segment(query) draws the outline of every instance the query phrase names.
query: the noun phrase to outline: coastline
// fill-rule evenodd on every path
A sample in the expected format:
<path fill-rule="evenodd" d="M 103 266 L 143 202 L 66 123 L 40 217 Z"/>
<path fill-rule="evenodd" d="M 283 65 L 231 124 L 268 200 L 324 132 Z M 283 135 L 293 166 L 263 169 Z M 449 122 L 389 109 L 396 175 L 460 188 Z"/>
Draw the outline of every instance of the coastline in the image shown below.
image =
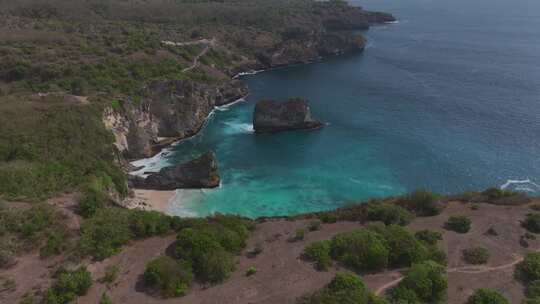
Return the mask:
<path fill-rule="evenodd" d="M 128 162 L 139 170 L 127 172 L 127 174 L 145 177 L 148 175 L 144 172 L 149 172 L 149 165 L 161 162 L 168 153 L 174 146 L 183 142 L 194 138 L 199 135 L 206 126 L 215 112 L 235 105 L 246 100 L 245 98 L 250 95 L 249 88 L 247 88 L 247 93 L 241 97 L 214 107 L 205 119 L 203 124 L 196 131 L 193 135 L 183 138 L 166 138 L 158 143 L 154 146 L 155 154 L 149 158 L 131 160 Z M 324 56 L 320 56 L 303 61 L 296 61 L 285 64 L 278 65 L 256 70 L 250 69 L 236 73 L 231 76 L 231 80 L 239 79 L 243 76 L 254 75 L 265 72 L 297 66 L 306 65 L 323 62 L 324 60 L 353 53 L 361 54 L 366 50 L 365 44 L 363 47 L 353 51 L 341 51 Z M 152 193 L 160 191 L 149 190 L 133 189 L 139 197 L 144 202 L 149 205 L 150 210 L 166 212 L 171 204 L 174 194 L 166 194 Z M 376 24 L 395 24 L 399 22 L 397 20 L 392 22 L 370 23 L 370 26 Z M 153 202 L 154 198 L 157 200 L 155 206 Z M 164 199 L 165 196 L 169 196 L 167 200 Z"/>

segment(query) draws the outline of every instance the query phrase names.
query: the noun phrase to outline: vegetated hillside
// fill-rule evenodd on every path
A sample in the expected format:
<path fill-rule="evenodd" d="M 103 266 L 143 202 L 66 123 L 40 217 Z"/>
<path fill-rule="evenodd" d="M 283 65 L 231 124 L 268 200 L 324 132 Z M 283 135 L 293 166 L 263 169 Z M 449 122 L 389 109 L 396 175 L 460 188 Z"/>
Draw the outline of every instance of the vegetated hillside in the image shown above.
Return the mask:
<path fill-rule="evenodd" d="M 50 1 L 24 0 L 20 1 L 0 1 L 0 166 L 0 196 L 12 199 L 37 200 L 78 186 L 98 176 L 107 191 L 116 190 L 125 195 L 124 183 L 114 166 L 122 163 L 122 157 L 132 158 L 152 155 L 159 138 L 167 137 L 182 138 L 196 133 L 213 107 L 246 94 L 245 88 L 230 78 L 237 72 L 311 61 L 325 56 L 363 49 L 365 40 L 352 30 L 369 28 L 369 22 L 392 20 L 390 14 L 370 13 L 340 1 L 321 2 L 304 0 L 282 1 L 173 1 L 164 0 L 132 1 L 117 0 L 105 1 Z M 115 138 L 108 135 L 100 122 L 106 108 L 116 124 L 106 126 L 115 131 Z M 162 96 L 170 96 L 170 108 L 162 104 Z M 196 117 L 183 126 L 184 117 Z M 163 117 L 164 113 L 174 113 L 172 117 Z M 151 109 L 162 109 L 157 112 L 147 112 Z M 128 142 L 122 148 L 122 140 Z"/>

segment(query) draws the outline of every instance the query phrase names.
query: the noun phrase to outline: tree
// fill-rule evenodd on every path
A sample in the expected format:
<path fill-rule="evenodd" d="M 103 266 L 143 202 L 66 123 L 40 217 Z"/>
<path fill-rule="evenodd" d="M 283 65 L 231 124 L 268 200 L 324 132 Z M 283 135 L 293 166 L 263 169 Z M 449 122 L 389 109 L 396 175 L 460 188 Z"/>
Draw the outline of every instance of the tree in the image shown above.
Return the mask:
<path fill-rule="evenodd" d="M 444 267 L 432 261 L 426 261 L 414 265 L 408 270 L 404 279 L 400 283 L 397 288 L 404 288 L 413 292 L 422 303 L 439 303 L 444 300 L 448 284 Z M 403 290 L 399 293 L 411 295 L 409 291 Z"/>
<path fill-rule="evenodd" d="M 467 304 L 510 304 L 510 302 L 503 296 L 498 292 L 493 290 L 487 289 L 478 289 L 470 296 L 467 302 Z"/>
<path fill-rule="evenodd" d="M 145 284 L 150 288 L 153 289 L 165 297 L 176 297 L 185 295 L 190 285 L 193 278 L 191 267 L 188 263 L 174 260 L 174 259 L 167 256 L 163 256 L 149 262 L 143 275 Z"/>
<path fill-rule="evenodd" d="M 403 197 L 399 202 L 408 209 L 420 216 L 434 216 L 440 214 L 444 206 L 440 202 L 440 197 L 432 192 L 425 190 L 417 190 L 410 194 Z"/>
<path fill-rule="evenodd" d="M 466 233 L 470 230 L 471 226 L 471 221 L 468 217 L 464 216 L 450 216 L 448 220 L 445 224 L 445 227 L 449 230 L 460 233 Z"/>
<path fill-rule="evenodd" d="M 532 253 L 528 253 L 525 257 L 523 261 L 516 266 L 516 274 L 523 282 L 527 284 L 536 280 L 540 280 L 540 252 L 534 252 Z"/>
<path fill-rule="evenodd" d="M 359 230 L 346 233 L 342 233 L 335 236 L 331 241 L 331 256 L 337 260 L 357 271 L 374 270 L 380 270 L 388 266 L 389 253 L 388 244 L 381 234 L 367 230 Z"/>

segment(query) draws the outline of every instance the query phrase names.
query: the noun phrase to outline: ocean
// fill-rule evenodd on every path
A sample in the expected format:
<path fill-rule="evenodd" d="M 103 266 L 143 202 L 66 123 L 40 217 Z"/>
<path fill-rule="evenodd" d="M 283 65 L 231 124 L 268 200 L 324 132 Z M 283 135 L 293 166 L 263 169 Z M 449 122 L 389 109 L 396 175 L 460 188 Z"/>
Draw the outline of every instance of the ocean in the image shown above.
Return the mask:
<path fill-rule="evenodd" d="M 185 216 L 203 216 L 218 212 L 253 217 L 295 214 L 330 209 L 371 198 L 397 195 L 423 188 L 445 194 L 503 186 L 537 195 L 540 191 L 540 98 L 540 1 L 462 0 L 447 1 L 425 0 L 367 0 L 353 2 L 367 9 L 390 12 L 397 17 L 398 23 L 374 26 L 362 34 L 369 40 L 365 52 L 332 58 L 314 64 L 294 66 L 241 77 L 250 87 L 250 96 L 233 106 L 217 109 L 200 135 L 172 147 L 170 152 L 149 162 L 148 170 L 186 161 L 211 149 L 217 153 L 222 181 L 221 188 L 204 190 L 178 190 L 169 213 Z M 252 125 L 252 112 L 256 101 L 267 98 L 281 100 L 297 96 L 309 99 L 314 117 L 330 124 L 322 130 L 265 135 L 254 135 Z"/>

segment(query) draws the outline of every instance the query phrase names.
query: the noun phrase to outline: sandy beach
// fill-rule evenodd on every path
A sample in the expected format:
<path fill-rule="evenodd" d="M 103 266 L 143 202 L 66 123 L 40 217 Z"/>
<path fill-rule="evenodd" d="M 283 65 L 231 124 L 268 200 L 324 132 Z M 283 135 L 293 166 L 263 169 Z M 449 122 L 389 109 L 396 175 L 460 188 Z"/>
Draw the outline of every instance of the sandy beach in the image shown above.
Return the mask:
<path fill-rule="evenodd" d="M 134 197 L 126 202 L 125 207 L 131 209 L 136 209 L 156 211 L 166 213 L 168 213 L 170 203 L 177 191 L 164 191 L 152 190 L 134 189 Z"/>

